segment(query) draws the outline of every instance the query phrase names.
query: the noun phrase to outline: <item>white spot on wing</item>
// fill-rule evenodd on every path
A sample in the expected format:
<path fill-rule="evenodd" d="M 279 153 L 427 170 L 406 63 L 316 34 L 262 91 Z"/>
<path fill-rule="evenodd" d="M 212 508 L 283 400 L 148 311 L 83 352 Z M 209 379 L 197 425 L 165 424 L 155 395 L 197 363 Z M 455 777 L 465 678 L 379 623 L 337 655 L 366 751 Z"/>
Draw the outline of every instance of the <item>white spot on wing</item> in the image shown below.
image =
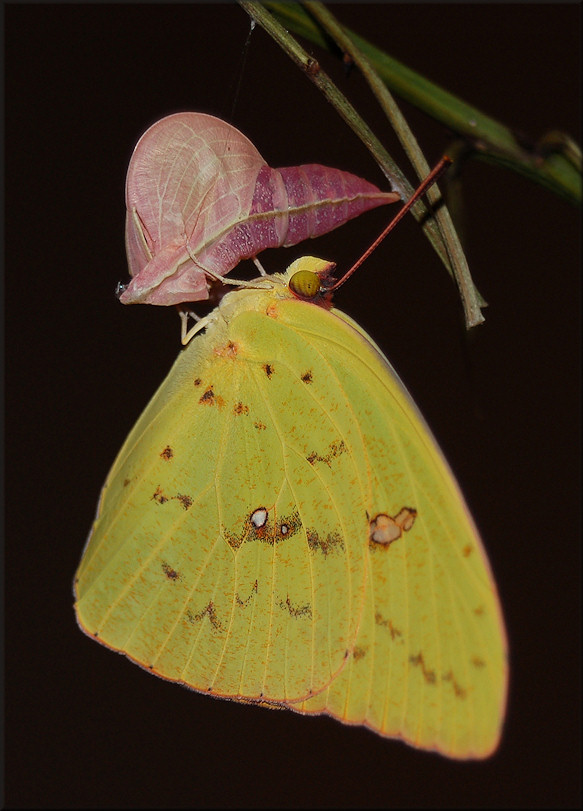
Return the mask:
<path fill-rule="evenodd" d="M 251 515 L 250 520 L 253 525 L 258 529 L 266 525 L 268 513 L 265 508 L 259 508 L 254 511 Z"/>

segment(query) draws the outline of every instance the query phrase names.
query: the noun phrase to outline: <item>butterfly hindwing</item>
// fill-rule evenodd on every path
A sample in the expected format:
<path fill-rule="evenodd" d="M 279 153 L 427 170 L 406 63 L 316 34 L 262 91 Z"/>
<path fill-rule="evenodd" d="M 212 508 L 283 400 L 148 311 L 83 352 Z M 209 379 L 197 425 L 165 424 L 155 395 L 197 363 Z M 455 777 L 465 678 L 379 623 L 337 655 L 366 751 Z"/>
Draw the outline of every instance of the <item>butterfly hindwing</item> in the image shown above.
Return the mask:
<path fill-rule="evenodd" d="M 506 677 L 505 638 L 497 594 L 480 540 L 454 479 L 421 415 L 382 353 L 353 321 L 338 311 L 323 314 L 318 323 L 325 326 L 316 337 L 312 321 L 305 328 L 329 363 L 362 431 L 371 490 L 366 509 L 371 518 L 367 549 L 367 581 L 365 607 L 357 638 L 347 665 L 326 691 L 293 708 L 306 712 L 328 712 L 344 721 L 365 724 L 379 732 L 459 757 L 484 756 L 496 747 L 504 709 Z"/>

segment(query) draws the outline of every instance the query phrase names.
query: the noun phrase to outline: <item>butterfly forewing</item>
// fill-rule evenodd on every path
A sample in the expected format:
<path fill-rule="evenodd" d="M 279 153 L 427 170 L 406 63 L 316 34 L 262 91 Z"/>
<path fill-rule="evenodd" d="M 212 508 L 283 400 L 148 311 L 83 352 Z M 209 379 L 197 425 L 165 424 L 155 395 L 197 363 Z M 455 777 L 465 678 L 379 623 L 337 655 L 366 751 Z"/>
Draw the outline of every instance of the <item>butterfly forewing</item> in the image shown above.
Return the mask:
<path fill-rule="evenodd" d="M 335 393 L 332 406 L 315 397 L 310 377 L 323 360 L 300 342 L 294 361 L 293 331 L 266 313 L 271 293 L 260 313 L 244 311 L 231 317 L 228 326 L 189 344 L 127 440 L 107 481 L 95 526 L 77 577 L 78 615 L 83 628 L 109 646 L 122 651 L 157 674 L 220 695 L 280 701 L 301 699 L 323 689 L 342 668 L 356 635 L 364 598 L 365 552 L 356 540 L 366 529 L 367 521 L 362 506 L 359 427 L 331 379 L 326 386 Z M 339 486 L 346 493 L 342 506 L 334 495 Z"/>

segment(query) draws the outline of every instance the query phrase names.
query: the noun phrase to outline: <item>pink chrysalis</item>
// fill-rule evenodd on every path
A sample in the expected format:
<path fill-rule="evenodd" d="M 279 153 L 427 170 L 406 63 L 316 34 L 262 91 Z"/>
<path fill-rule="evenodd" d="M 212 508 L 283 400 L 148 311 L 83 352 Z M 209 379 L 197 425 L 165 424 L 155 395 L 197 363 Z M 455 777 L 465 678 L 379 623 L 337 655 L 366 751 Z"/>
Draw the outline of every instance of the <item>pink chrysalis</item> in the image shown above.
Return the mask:
<path fill-rule="evenodd" d="M 349 173 L 315 164 L 277 169 L 270 168 L 250 141 L 234 127 L 215 117 L 200 113 L 178 113 L 160 120 L 147 130 L 136 145 L 129 165 L 126 186 L 126 246 L 131 280 L 120 297 L 123 304 L 138 303 L 168 305 L 208 299 L 208 280 L 205 269 L 222 276 L 232 270 L 241 260 L 253 257 L 266 248 L 295 245 L 305 239 L 326 233 L 368 210 L 398 200 L 399 194 L 381 192 L 376 186 Z"/>

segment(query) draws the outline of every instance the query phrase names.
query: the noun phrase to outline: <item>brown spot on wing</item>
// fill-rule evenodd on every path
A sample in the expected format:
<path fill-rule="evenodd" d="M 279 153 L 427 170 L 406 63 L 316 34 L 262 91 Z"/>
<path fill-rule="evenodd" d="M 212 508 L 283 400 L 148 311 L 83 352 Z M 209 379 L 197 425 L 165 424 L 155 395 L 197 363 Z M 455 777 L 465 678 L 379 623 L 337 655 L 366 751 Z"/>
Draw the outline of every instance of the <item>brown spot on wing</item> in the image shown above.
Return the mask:
<path fill-rule="evenodd" d="M 233 412 L 236 416 L 245 415 L 249 415 L 249 407 L 241 402 L 239 401 L 234 405 Z"/>
<path fill-rule="evenodd" d="M 402 636 L 402 632 L 398 629 L 394 627 L 391 620 L 384 618 L 378 611 L 375 615 L 375 624 L 387 628 L 390 634 L 393 641 L 398 638 Z"/>
<path fill-rule="evenodd" d="M 190 496 L 182 494 L 177 494 L 174 498 L 179 501 L 184 509 L 185 510 L 189 509 L 192 506 L 193 500 Z"/>
<path fill-rule="evenodd" d="M 403 532 L 409 531 L 414 524 L 417 512 L 414 508 L 408 507 L 403 507 L 393 518 L 385 513 L 379 513 L 370 521 L 369 542 L 369 548 L 374 549 L 388 549 L 392 543 L 402 537 Z"/>
<path fill-rule="evenodd" d="M 240 533 L 230 531 L 223 527 L 223 537 L 235 552 L 242 544 L 257 541 L 271 545 L 278 544 L 284 542 L 296 534 L 301 527 L 301 520 L 297 511 L 295 511 L 289 515 L 277 516 L 274 522 L 267 507 L 260 506 L 244 519 L 242 529 Z"/>
<path fill-rule="evenodd" d="M 195 615 L 189 608 L 186 612 L 186 619 L 192 624 L 198 624 L 203 620 L 205 616 L 208 617 L 210 624 L 214 630 L 224 630 L 218 618 L 213 602 L 210 600 L 206 607 Z"/>
<path fill-rule="evenodd" d="M 283 610 L 287 610 L 293 618 L 303 617 L 305 616 L 311 618 L 312 614 L 311 606 L 307 604 L 303 606 L 294 606 L 291 601 L 288 595 L 285 601 L 281 600 L 279 601 L 278 606 Z"/>
<path fill-rule="evenodd" d="M 311 370 L 308 370 L 301 375 L 301 380 L 305 383 L 311 383 L 313 379 L 313 378 Z"/>
<path fill-rule="evenodd" d="M 343 440 L 336 440 L 330 443 L 328 452 L 324 457 L 315 451 L 312 451 L 306 458 L 311 465 L 314 465 L 318 462 L 324 462 L 329 467 L 331 467 L 331 461 L 346 451 L 346 446 Z"/>
<path fill-rule="evenodd" d="M 162 452 L 160 453 L 160 457 L 163 459 L 168 460 L 172 459 L 174 455 L 174 453 L 171 447 L 170 446 L 166 446 Z"/>
<path fill-rule="evenodd" d="M 171 499 L 177 500 L 182 504 L 183 509 L 187 510 L 192 506 L 193 500 L 190 496 L 183 494 L 178 494 L 174 496 L 167 496 L 163 491 L 159 484 L 151 498 L 161 505 L 166 503 Z"/>
<path fill-rule="evenodd" d="M 412 665 L 419 667 L 422 673 L 423 677 L 428 684 L 435 684 L 437 680 L 436 675 L 434 671 L 427 668 L 423 658 L 423 654 L 420 652 L 419 654 L 410 656 L 409 660 Z"/>
<path fill-rule="evenodd" d="M 174 581 L 181 579 L 181 576 L 179 572 L 170 566 L 167 562 L 163 561 L 161 564 L 162 571 L 169 580 Z"/>
<path fill-rule="evenodd" d="M 464 699 L 467 697 L 467 693 L 466 689 L 460 686 L 457 682 L 453 675 L 452 671 L 450 671 L 442 677 L 442 681 L 449 683 L 451 683 L 454 693 L 457 698 Z"/>
<path fill-rule="evenodd" d="M 241 598 L 238 592 L 235 595 L 235 600 L 237 604 L 241 607 L 246 607 L 258 591 L 258 582 L 256 579 L 249 595 L 244 599 Z"/>
<path fill-rule="evenodd" d="M 243 543 L 261 542 L 270 545 L 283 543 L 296 534 L 300 529 L 302 525 L 299 513 L 295 510 L 290 514 L 281 516 L 277 515 L 273 506 L 269 508 L 261 504 L 248 515 L 241 518 L 241 523 L 235 522 L 234 526 L 235 530 L 222 527 L 222 536 L 233 550 L 237 551 Z"/>
<path fill-rule="evenodd" d="M 438 678 L 434 670 L 430 669 L 425 662 L 421 651 L 418 655 L 408 657 L 410 662 L 414 666 L 419 667 L 426 683 L 430 685 L 434 685 L 438 683 Z M 459 684 L 451 670 L 441 676 L 440 681 L 443 683 L 450 684 L 456 697 L 464 700 L 467 696 L 467 690 Z"/>
<path fill-rule="evenodd" d="M 343 537 L 337 532 L 328 533 L 325 538 L 320 538 L 319 533 L 314 529 L 306 528 L 306 536 L 309 548 L 314 553 L 319 552 L 326 556 L 337 551 L 344 551 L 345 547 Z"/>
<path fill-rule="evenodd" d="M 302 526 L 300 517 L 298 512 L 294 511 L 291 515 L 281 517 L 276 522 L 276 540 L 281 540 L 288 539 L 297 533 Z"/>
<path fill-rule="evenodd" d="M 152 496 L 151 499 L 156 501 L 159 504 L 163 504 L 168 501 L 168 497 L 164 495 L 162 490 L 160 486 L 158 485 L 156 490 Z"/>
<path fill-rule="evenodd" d="M 245 539 L 245 534 L 237 535 L 223 527 L 222 531 L 222 535 L 225 540 L 235 552 L 241 546 Z"/>
<path fill-rule="evenodd" d="M 220 409 L 225 405 L 224 400 L 220 395 L 216 395 L 213 389 L 213 386 L 208 386 L 207 388 L 199 400 L 199 404 L 205 405 L 216 406 Z"/>
<path fill-rule="evenodd" d="M 268 379 L 269 379 L 273 376 L 274 372 L 274 368 L 272 364 L 265 363 L 262 367 Z"/>

